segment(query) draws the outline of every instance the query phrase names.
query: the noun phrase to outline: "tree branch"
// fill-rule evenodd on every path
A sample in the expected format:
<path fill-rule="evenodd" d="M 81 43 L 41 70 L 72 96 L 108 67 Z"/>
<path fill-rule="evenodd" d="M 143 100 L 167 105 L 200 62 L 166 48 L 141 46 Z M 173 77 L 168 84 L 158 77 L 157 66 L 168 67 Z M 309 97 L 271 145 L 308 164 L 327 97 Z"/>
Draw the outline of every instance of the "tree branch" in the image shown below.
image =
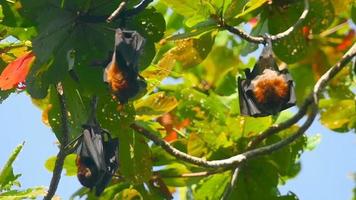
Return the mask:
<path fill-rule="evenodd" d="M 61 116 L 61 123 L 63 136 L 61 141 L 59 153 L 57 154 L 57 158 L 55 164 L 52 177 L 48 191 L 45 197 L 44 196 L 44 200 L 51 200 L 57 190 L 63 168 L 64 161 L 67 155 L 65 150 L 65 146 L 67 145 L 69 138 L 68 114 L 66 107 L 65 99 L 64 98 L 62 88 L 58 89 L 57 88 L 58 93 L 58 97 L 60 106 Z M 60 82 L 58 87 L 61 87 Z"/>
<path fill-rule="evenodd" d="M 240 29 L 236 28 L 225 23 L 224 21 L 220 20 L 218 22 L 220 26 L 224 29 L 228 30 L 228 31 L 241 37 L 241 38 L 253 43 L 264 43 L 266 42 L 264 37 L 258 36 L 254 36 L 250 35 L 244 31 Z M 277 34 L 275 35 L 271 35 L 270 37 L 272 41 L 278 40 L 283 38 L 287 36 L 293 32 L 305 19 L 309 11 L 309 2 L 308 0 L 304 0 L 304 9 L 301 15 L 295 24 L 289 28 L 285 31 Z"/>
<path fill-rule="evenodd" d="M 343 56 L 341 60 L 327 71 L 318 81 L 315 85 L 313 91 L 305 101 L 304 104 L 306 108 L 302 107 L 302 111 L 298 112 L 293 118 L 285 122 L 278 125 L 275 125 L 272 132 L 275 133 L 288 127 L 292 125 L 295 120 L 298 121 L 307 111 L 308 105 L 312 107 L 308 117 L 301 127 L 291 136 L 271 145 L 266 146 L 251 150 L 245 152 L 232 157 L 226 159 L 218 160 L 207 161 L 201 158 L 196 157 L 192 156 L 180 151 L 172 146 L 164 140 L 151 133 L 147 130 L 135 123 L 130 126 L 139 133 L 143 135 L 147 138 L 151 140 L 157 145 L 161 146 L 165 151 L 174 156 L 182 160 L 196 165 L 205 167 L 210 168 L 219 168 L 238 167 L 242 163 L 247 160 L 261 155 L 265 155 L 275 151 L 291 143 L 297 139 L 304 134 L 304 133 L 310 126 L 314 120 L 317 114 L 318 109 L 317 106 L 318 98 L 318 94 L 325 88 L 327 83 L 356 55 L 356 44 L 354 44 L 347 53 Z"/>

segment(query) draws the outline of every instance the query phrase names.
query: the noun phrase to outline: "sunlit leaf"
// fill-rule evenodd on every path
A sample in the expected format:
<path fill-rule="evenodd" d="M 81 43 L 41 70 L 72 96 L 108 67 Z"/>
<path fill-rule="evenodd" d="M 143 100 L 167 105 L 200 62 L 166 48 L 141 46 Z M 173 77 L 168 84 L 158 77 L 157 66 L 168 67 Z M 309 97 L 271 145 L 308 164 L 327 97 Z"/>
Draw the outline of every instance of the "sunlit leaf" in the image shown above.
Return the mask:
<path fill-rule="evenodd" d="M 352 129 L 355 129 L 356 117 L 355 112 L 356 108 L 355 105 L 355 101 L 354 99 L 350 99 L 340 100 L 334 99 L 326 100 L 327 99 L 320 101 L 319 105 L 322 109 L 321 114 L 321 123 L 327 127 L 335 131 L 341 132 L 345 132 Z"/>
<path fill-rule="evenodd" d="M 137 115 L 141 115 L 141 117 L 144 117 L 155 118 L 165 113 L 169 112 L 176 107 L 178 103 L 175 97 L 172 97 L 168 96 L 163 92 L 159 92 L 151 95 L 145 98 L 139 100 L 135 102 L 134 107 L 135 105 L 136 113 Z"/>
<path fill-rule="evenodd" d="M 4 165 L 1 169 L 0 174 L 0 191 L 2 191 L 6 185 L 11 184 L 11 182 L 13 182 L 17 180 L 20 175 L 14 175 L 12 166 L 19 153 L 20 153 L 23 147 L 24 143 L 22 143 L 15 148 L 10 156 Z"/>
<path fill-rule="evenodd" d="M 119 149 L 119 153 L 120 171 L 123 176 L 128 181 L 134 184 L 139 184 L 149 180 L 152 174 L 152 167 L 151 152 L 147 143 L 143 137 L 132 130 L 128 131 L 129 132 L 120 133 L 119 141 L 120 141 Z"/>
<path fill-rule="evenodd" d="M 45 196 L 47 193 L 46 189 L 42 187 L 37 187 L 33 188 L 30 188 L 22 191 L 14 190 L 13 190 L 6 192 L 0 194 L 0 199 L 7 200 L 18 200 L 29 199 L 33 199 Z"/>
<path fill-rule="evenodd" d="M 10 63 L 2 72 L 0 76 L 0 86 L 1 90 L 7 90 L 11 89 L 15 87 L 20 83 L 24 82 L 29 71 L 31 65 L 35 58 L 33 53 L 29 52 Z"/>
<path fill-rule="evenodd" d="M 76 157 L 78 155 L 74 154 L 71 154 L 65 157 L 63 168 L 64 168 L 66 172 L 65 173 L 66 176 L 75 176 L 77 173 L 77 167 L 75 163 Z M 52 156 L 45 162 L 45 166 L 48 171 L 53 172 L 55 165 L 55 163 L 57 158 L 56 156 Z"/>

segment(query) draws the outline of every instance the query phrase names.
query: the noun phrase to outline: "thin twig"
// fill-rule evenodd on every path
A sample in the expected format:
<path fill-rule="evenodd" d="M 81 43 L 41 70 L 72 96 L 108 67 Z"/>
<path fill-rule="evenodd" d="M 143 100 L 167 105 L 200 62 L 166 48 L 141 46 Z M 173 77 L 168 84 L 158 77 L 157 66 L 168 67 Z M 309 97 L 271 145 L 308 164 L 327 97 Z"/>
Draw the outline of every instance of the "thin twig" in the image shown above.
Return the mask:
<path fill-rule="evenodd" d="M 222 197 L 221 200 L 228 200 L 234 188 L 236 187 L 239 173 L 240 173 L 240 167 L 238 167 L 234 170 L 230 183 L 227 188 L 226 188 Z"/>
<path fill-rule="evenodd" d="M 200 177 L 204 177 L 212 175 L 223 172 L 229 169 L 230 168 L 222 168 L 218 170 L 208 171 L 204 171 L 198 172 L 186 173 L 175 175 L 163 175 L 159 174 L 159 171 L 155 172 L 154 173 L 154 174 L 158 174 L 163 178 L 183 178 Z"/>
<path fill-rule="evenodd" d="M 126 5 L 126 1 L 122 1 L 119 5 L 117 9 L 106 19 L 106 22 L 109 23 L 113 21 L 119 14 L 121 14 L 124 9 L 125 9 Z"/>
<path fill-rule="evenodd" d="M 261 155 L 265 155 L 275 151 L 291 143 L 303 135 L 305 131 L 309 128 L 316 116 L 318 111 L 317 107 L 318 95 L 325 87 L 328 81 L 330 81 L 356 54 L 356 44 L 354 44 L 341 60 L 325 73 L 318 81 L 315 85 L 312 94 L 313 98 L 311 103 L 304 103 L 311 105 L 311 111 L 307 119 L 301 127 L 291 136 L 271 145 L 266 146 L 247 151 L 243 153 L 237 155 L 226 159 L 218 160 L 207 161 L 201 158 L 196 157 L 192 156 L 180 151 L 172 146 L 164 140 L 151 133 L 147 130 L 140 126 L 134 123 L 130 126 L 139 133 L 143 135 L 147 138 L 151 140 L 157 145 L 161 146 L 165 151 L 174 156 L 182 160 L 196 165 L 205 167 L 209 168 L 213 168 L 238 167 L 242 163 L 247 160 Z M 305 100 L 310 102 L 310 97 Z M 277 125 L 276 128 L 279 132 L 280 131 Z M 297 113 L 297 116 L 301 115 Z"/>
<path fill-rule="evenodd" d="M 67 155 L 65 150 L 65 146 L 67 145 L 69 138 L 68 114 L 66 106 L 66 103 L 63 95 L 63 91 L 56 90 L 58 91 L 58 97 L 60 106 L 61 116 L 62 135 L 59 153 L 57 154 L 57 158 L 55 164 L 52 177 L 48 191 L 45 197 L 44 196 L 44 200 L 51 200 L 55 193 L 57 189 L 60 180 L 63 167 L 64 161 Z"/>
<path fill-rule="evenodd" d="M 264 37 L 258 36 L 254 36 L 250 35 L 244 31 L 240 29 L 234 27 L 227 24 L 223 21 L 218 21 L 219 25 L 224 29 L 228 30 L 228 31 L 241 37 L 241 38 L 253 43 L 264 43 L 266 42 Z M 272 35 L 270 36 L 272 41 L 278 40 L 283 38 L 287 36 L 293 32 L 303 21 L 306 17 L 309 12 L 309 2 L 308 0 L 304 0 L 304 9 L 301 15 L 295 24 L 289 28 L 285 31 L 277 34 L 276 35 Z"/>

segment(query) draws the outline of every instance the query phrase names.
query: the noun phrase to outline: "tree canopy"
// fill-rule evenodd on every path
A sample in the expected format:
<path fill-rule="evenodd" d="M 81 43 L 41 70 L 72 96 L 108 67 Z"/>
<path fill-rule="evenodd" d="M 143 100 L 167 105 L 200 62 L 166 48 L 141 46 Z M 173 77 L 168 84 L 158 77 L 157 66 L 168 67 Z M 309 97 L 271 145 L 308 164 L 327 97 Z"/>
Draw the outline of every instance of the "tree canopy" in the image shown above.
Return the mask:
<path fill-rule="evenodd" d="M 13 173 L 12 164 L 23 145 L 17 147 L 0 173 L 0 198 L 19 199 L 43 196 L 50 200 L 55 193 L 63 168 L 67 176 L 77 175 L 75 144 L 83 132 L 83 126 L 95 116 L 99 125 L 119 141 L 118 154 L 119 167 L 99 199 L 172 199 L 172 193 L 179 191 L 181 199 L 277 199 L 281 200 L 298 199 L 295 193 L 281 194 L 277 186 L 297 176 L 301 169 L 300 156 L 304 151 L 313 149 L 318 143 L 318 136 L 308 138 L 305 133 L 318 114 L 321 125 L 340 134 L 356 130 L 355 85 L 355 62 L 351 62 L 356 54 L 355 36 L 356 4 L 351 0 L 199 0 L 125 0 L 100 1 L 82 0 L 5 0 L 0 2 L 0 100 L 1 104 L 11 93 L 27 92 L 35 106 L 42 110 L 42 123 L 50 126 L 59 143 L 59 154 L 45 162 L 46 169 L 53 171 L 53 177 L 47 188 L 37 187 L 21 191 L 13 189 L 19 176 Z M 293 109 L 283 111 L 276 115 L 261 117 L 241 116 L 237 79 L 245 77 L 245 70 L 253 68 L 258 58 L 260 47 L 266 44 L 268 39 L 272 42 L 274 56 L 280 68 L 287 68 L 294 81 L 297 106 Z M 125 102 L 120 102 L 103 78 L 105 68 L 118 48 L 115 44 L 115 31 L 117 29 L 135 31 L 145 39 L 141 54 L 134 57 L 138 67 L 133 82 L 139 80 L 141 84 L 137 92 Z M 93 192 L 84 187 L 77 191 L 73 191 L 73 197 L 96 198 Z M 93 107 L 93 99 L 98 101 Z"/>

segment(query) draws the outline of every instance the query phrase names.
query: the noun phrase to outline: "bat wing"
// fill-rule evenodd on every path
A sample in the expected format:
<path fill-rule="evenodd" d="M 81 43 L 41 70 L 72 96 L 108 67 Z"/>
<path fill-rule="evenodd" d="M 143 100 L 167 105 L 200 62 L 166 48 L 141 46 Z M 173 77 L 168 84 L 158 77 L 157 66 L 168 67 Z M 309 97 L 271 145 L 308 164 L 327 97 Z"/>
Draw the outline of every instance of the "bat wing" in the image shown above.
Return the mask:
<path fill-rule="evenodd" d="M 245 80 L 242 80 L 239 76 L 238 81 L 238 86 L 239 98 L 240 108 L 240 112 L 242 115 L 251 116 L 259 116 L 261 115 L 261 111 L 259 109 L 256 105 L 251 96 L 249 91 L 250 84 Z"/>
<path fill-rule="evenodd" d="M 137 69 L 139 57 L 142 53 L 144 47 L 145 41 L 145 40 L 139 33 L 135 31 L 131 31 L 123 30 L 119 28 L 120 29 L 116 29 L 115 40 L 115 48 L 117 59 L 118 60 L 120 61 L 119 66 L 123 65 L 128 67 L 132 69 L 137 72 L 138 72 L 138 67 Z"/>
<path fill-rule="evenodd" d="M 85 129 L 83 132 L 82 150 L 80 152 L 80 156 L 83 157 L 88 157 L 92 159 L 96 166 L 99 171 L 105 170 L 106 165 L 105 165 L 103 144 L 102 138 L 103 137 L 99 134 L 94 133 L 93 129 Z"/>
<path fill-rule="evenodd" d="M 96 195 L 98 196 L 104 191 L 105 187 L 109 184 L 119 165 L 118 162 L 118 148 L 119 142 L 118 144 L 118 139 L 113 139 L 109 138 L 109 140 L 105 142 L 104 143 L 105 160 L 107 167 L 107 169 L 101 180 L 96 186 Z"/>
<path fill-rule="evenodd" d="M 296 104 L 296 97 L 294 83 L 292 76 L 290 74 L 287 69 L 281 70 L 281 73 L 284 74 L 285 78 L 288 83 L 289 87 L 289 98 L 287 102 L 285 104 L 282 109 L 284 109 L 283 110 L 293 106 Z"/>

